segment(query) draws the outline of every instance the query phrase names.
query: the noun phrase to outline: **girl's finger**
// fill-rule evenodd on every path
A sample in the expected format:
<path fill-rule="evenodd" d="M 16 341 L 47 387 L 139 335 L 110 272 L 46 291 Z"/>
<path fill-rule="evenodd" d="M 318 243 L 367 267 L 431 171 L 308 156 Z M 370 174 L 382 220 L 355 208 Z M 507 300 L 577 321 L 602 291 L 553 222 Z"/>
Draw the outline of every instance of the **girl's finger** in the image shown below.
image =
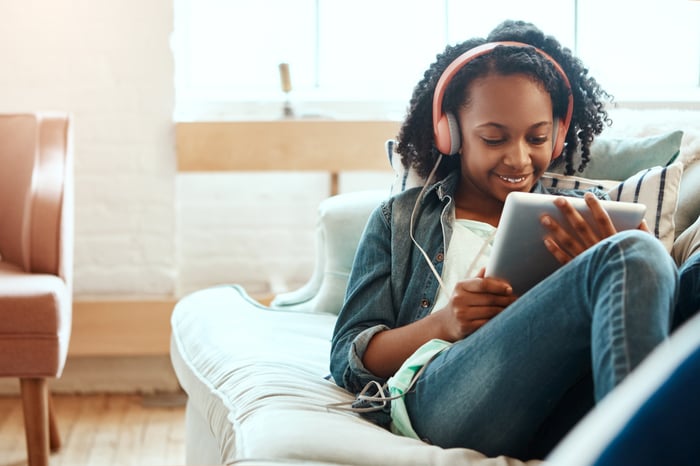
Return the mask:
<path fill-rule="evenodd" d="M 610 217 L 607 212 L 602 206 L 596 197 L 591 193 L 587 193 L 583 196 L 586 203 L 590 210 L 599 233 L 601 235 L 598 240 L 614 235 L 617 231 Z"/>

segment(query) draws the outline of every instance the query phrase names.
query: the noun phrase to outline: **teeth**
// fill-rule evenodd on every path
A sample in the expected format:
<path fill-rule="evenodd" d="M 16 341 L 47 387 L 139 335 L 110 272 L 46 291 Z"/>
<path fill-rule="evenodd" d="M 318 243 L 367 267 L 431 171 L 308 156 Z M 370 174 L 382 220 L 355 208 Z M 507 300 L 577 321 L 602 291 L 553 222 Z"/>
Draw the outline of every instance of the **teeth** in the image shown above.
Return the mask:
<path fill-rule="evenodd" d="M 510 183 L 517 183 L 522 182 L 525 178 L 526 177 L 510 178 L 512 177 L 498 176 L 502 179 Z"/>

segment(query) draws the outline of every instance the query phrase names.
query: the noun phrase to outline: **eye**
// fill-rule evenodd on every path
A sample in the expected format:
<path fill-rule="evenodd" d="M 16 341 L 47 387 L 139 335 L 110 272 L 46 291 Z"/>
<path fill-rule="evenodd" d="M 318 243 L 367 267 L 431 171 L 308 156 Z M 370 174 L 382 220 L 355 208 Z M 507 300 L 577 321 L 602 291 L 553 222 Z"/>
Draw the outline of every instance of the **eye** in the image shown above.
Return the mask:
<path fill-rule="evenodd" d="M 482 141 L 488 146 L 496 146 L 505 142 L 505 138 L 491 138 L 481 137 Z"/>
<path fill-rule="evenodd" d="M 529 138 L 530 143 L 534 145 L 542 145 L 546 143 L 549 139 L 550 138 L 546 135 L 543 135 L 539 136 L 534 136 Z"/>

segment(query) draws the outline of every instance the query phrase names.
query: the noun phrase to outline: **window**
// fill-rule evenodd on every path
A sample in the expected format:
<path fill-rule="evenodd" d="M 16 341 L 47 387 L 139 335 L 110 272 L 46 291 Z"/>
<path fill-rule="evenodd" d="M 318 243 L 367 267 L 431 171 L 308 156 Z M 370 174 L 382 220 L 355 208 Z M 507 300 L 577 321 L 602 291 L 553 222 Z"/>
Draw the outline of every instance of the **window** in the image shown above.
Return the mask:
<path fill-rule="evenodd" d="M 662 98 L 678 100 L 694 94 L 696 101 L 700 78 L 700 2 L 687 0 L 587 0 L 579 2 L 578 55 L 582 58 L 598 81 L 620 99 L 655 100 Z"/>
<path fill-rule="evenodd" d="M 620 100 L 678 99 L 697 100 L 700 71 L 700 2 L 684 0 L 539 0 L 524 2 L 517 0 L 493 0 L 487 5 L 469 0 L 356 0 L 350 3 L 332 0 L 175 0 L 175 27 L 173 42 L 176 70 L 176 119 L 185 119 L 206 102 L 228 115 L 274 115 L 287 98 L 308 113 L 363 112 L 379 108 L 384 114 L 403 111 L 415 84 L 446 43 L 454 43 L 476 35 L 483 35 L 507 16 L 534 22 L 547 33 L 552 34 L 581 57 L 601 84 Z M 289 63 L 293 91 L 287 97 L 282 93 L 278 65 Z"/>

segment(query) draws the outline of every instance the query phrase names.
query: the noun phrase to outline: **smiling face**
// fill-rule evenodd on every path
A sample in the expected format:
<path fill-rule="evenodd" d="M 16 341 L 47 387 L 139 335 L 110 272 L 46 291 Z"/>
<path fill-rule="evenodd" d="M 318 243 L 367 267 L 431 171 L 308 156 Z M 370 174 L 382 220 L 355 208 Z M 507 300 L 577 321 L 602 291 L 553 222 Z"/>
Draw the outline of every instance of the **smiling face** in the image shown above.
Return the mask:
<path fill-rule="evenodd" d="M 461 180 L 457 193 L 457 213 L 458 217 L 497 223 L 507 194 L 513 191 L 529 191 L 550 164 L 553 144 L 553 116 L 551 98 L 544 88 L 531 78 L 520 74 L 504 76 L 492 74 L 473 82 L 468 90 L 468 103 L 460 108 L 458 115 L 462 145 L 460 150 L 461 164 Z"/>

